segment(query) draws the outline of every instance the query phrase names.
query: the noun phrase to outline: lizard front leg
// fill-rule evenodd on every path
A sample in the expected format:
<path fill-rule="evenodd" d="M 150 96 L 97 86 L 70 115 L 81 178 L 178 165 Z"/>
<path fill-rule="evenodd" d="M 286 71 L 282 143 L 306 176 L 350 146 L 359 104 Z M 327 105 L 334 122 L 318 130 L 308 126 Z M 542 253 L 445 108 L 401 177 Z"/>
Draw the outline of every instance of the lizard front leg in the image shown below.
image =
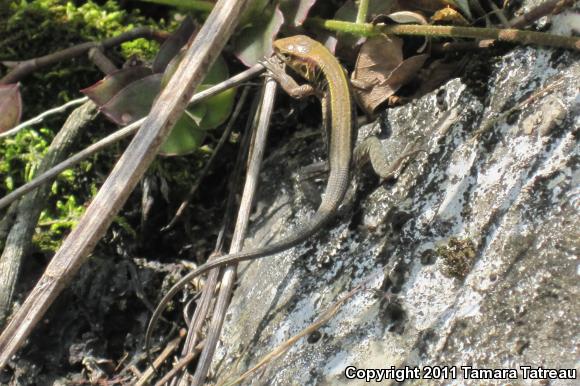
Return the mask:
<path fill-rule="evenodd" d="M 267 68 L 270 74 L 284 90 L 287 94 L 296 99 L 300 99 L 311 95 L 315 95 L 319 96 L 319 94 L 314 86 L 310 84 L 299 85 L 296 80 L 285 72 L 285 66 L 283 62 L 277 61 L 272 58 L 260 62 L 262 65 Z"/>

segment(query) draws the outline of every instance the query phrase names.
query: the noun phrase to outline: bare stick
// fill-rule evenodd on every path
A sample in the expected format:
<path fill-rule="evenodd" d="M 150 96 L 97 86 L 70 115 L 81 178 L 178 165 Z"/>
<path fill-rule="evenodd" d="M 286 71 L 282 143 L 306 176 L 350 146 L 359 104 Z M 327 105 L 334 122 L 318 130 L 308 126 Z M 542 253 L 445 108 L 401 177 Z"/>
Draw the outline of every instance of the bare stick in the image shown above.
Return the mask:
<path fill-rule="evenodd" d="M 25 194 L 41 185 L 50 181 L 63 171 L 75 165 L 101 150 L 135 133 L 145 120 L 145 117 L 115 132 L 93 144 L 71 157 L 36 177 L 31 181 L 24 185 L 16 189 L 4 197 L 0 199 L 0 210 Z M 264 67 L 258 64 L 221 83 L 196 94 L 192 97 L 189 103 L 194 104 L 232 87 L 234 87 L 264 71 Z"/>
<path fill-rule="evenodd" d="M 189 45 L 182 60 L 167 86 L 159 95 L 143 125 L 128 147 L 76 226 L 65 240 L 55 255 L 41 278 L 0 336 L 0 368 L 4 367 L 12 356 L 21 346 L 54 300 L 69 283 L 107 229 L 118 211 L 154 159 L 159 148 L 184 110 L 195 89 L 203 79 L 231 35 L 241 13 L 246 7 L 248 0 L 219 0 L 193 42 Z"/>
<path fill-rule="evenodd" d="M 88 50 L 88 55 L 89 59 L 106 75 L 110 75 L 119 70 L 114 64 L 104 53 L 101 47 L 94 47 Z"/>
<path fill-rule="evenodd" d="M 239 186 L 243 171 L 246 166 L 246 161 L 253 135 L 253 130 L 256 126 L 260 97 L 255 97 L 251 107 L 245 127 L 243 139 L 237 155 L 234 169 L 231 174 L 230 182 L 228 188 L 230 192 L 228 196 L 221 229 L 217 237 L 215 251 L 210 258 L 223 255 L 225 234 L 231 227 L 232 220 L 234 216 L 234 208 L 236 204 L 237 188 Z M 218 279 L 222 271 L 221 269 L 215 269 L 209 273 L 199 301 L 194 314 L 193 320 L 188 329 L 188 337 L 182 351 L 182 356 L 185 356 L 194 351 L 206 318 L 212 308 L 210 306 L 216 306 L 212 302 L 218 283 Z M 190 375 L 185 372 L 182 377 L 182 381 Z"/>
<path fill-rule="evenodd" d="M 273 79 L 268 78 L 265 84 L 256 135 L 252 144 L 248 171 L 231 246 L 229 253 L 236 253 L 242 249 L 252 206 L 259 179 L 259 174 L 265 149 L 270 120 L 272 114 L 277 84 Z M 235 281 L 237 265 L 226 267 L 221 281 L 220 290 L 210 326 L 206 339 L 206 343 L 203 350 L 191 385 L 196 386 L 203 385 L 215 351 Z"/>
<path fill-rule="evenodd" d="M 187 337 L 182 352 L 182 360 L 186 357 L 193 359 L 192 353 L 197 352 L 199 355 L 198 348 L 198 335 L 207 314 L 211 310 L 213 296 L 217 285 L 220 270 L 213 270 L 203 286 L 203 291 L 195 309 L 194 315 L 191 321 L 187 321 L 188 326 Z M 236 193 L 233 187 L 237 185 L 237 181 L 241 173 L 241 166 L 243 162 L 243 155 L 247 150 L 246 141 L 247 135 L 245 135 L 238 152 L 238 157 L 234 171 L 232 175 L 235 181 L 230 184 L 231 189 L 227 202 L 224 218 L 214 251 L 210 257 L 222 255 L 224 238 L 223 237 L 224 232 L 229 229 L 231 221 L 233 205 Z M 243 91 L 232 117 L 228 125 L 232 127 L 234 122 L 244 103 L 249 91 L 248 85 Z M 145 340 L 145 351 L 148 359 L 149 355 L 150 341 L 148 335 Z M 173 367 L 170 378 L 167 373 L 162 379 L 169 379 L 178 373 Z M 229 135 L 230 130 L 226 129 L 222 139 Z M 217 154 L 217 147 L 213 155 Z"/>
<path fill-rule="evenodd" d="M 238 384 L 243 381 L 243 380 L 283 354 L 294 345 L 297 341 L 321 328 L 325 324 L 333 317 L 334 317 L 344 303 L 358 292 L 366 288 L 361 284 L 349 292 L 340 299 L 334 303 L 314 322 L 300 332 L 284 342 L 262 358 L 257 364 L 233 381 L 226 384 L 228 386 L 232 386 Z"/>
<path fill-rule="evenodd" d="M 170 371 L 166 374 L 157 382 L 156 382 L 155 386 L 163 386 L 168 382 L 180 371 L 186 366 L 202 351 L 203 345 L 201 344 L 196 346 L 194 351 L 191 352 L 182 357 L 173 367 Z"/>
<path fill-rule="evenodd" d="M 510 28 L 524 28 L 540 18 L 552 14 L 556 14 L 566 7 L 570 7 L 578 0 L 551 0 L 544 3 L 524 14 L 509 21 L 508 24 Z M 450 52 L 486 49 L 493 47 L 496 41 L 492 39 L 483 39 L 485 40 L 474 41 L 448 42 L 438 45 L 433 45 L 432 49 L 436 52 Z M 493 1 L 489 1 L 491 5 L 494 5 Z"/>
<path fill-rule="evenodd" d="M 532 23 L 542 17 L 551 14 L 557 14 L 563 9 L 567 7 L 571 7 L 577 0 L 551 0 L 543 3 L 524 14 L 509 21 L 509 23 L 511 28 L 521 28 Z"/>
<path fill-rule="evenodd" d="M 7 137 L 15 134 L 19 131 L 25 128 L 42 122 L 46 117 L 66 111 L 68 108 L 83 104 L 88 101 L 88 97 L 83 97 L 76 99 L 72 100 L 60 106 L 47 110 L 40 114 L 26 121 L 21 123 L 13 128 L 2 133 L 0 133 L 0 138 Z"/>
<path fill-rule="evenodd" d="M 4 214 L 3 218 L 0 219 L 0 250 L 3 250 L 4 248 L 6 238 L 16 218 L 18 204 L 14 203 L 16 204 L 11 205 Z"/>
<path fill-rule="evenodd" d="M 17 63 L 17 65 L 0 80 L 0 84 L 16 83 L 29 74 L 43 67 L 51 65 L 61 61 L 73 58 L 84 54 L 94 47 L 100 47 L 104 49 L 116 46 L 124 42 L 140 38 L 147 38 L 162 41 L 166 39 L 170 34 L 147 27 L 139 27 L 111 38 L 105 39 L 100 42 L 89 42 L 76 45 L 44 56 L 26 60 Z"/>
<path fill-rule="evenodd" d="M 179 330 L 179 336 L 174 339 L 168 343 L 162 351 L 149 367 L 142 373 L 139 379 L 135 382 L 134 386 L 142 386 L 147 384 L 149 379 L 155 374 L 155 369 L 159 366 L 178 348 L 180 343 L 183 339 L 185 335 L 185 330 Z"/>
<path fill-rule="evenodd" d="M 0 286 L 0 325 L 3 325 L 8 315 L 22 260 L 28 254 L 37 222 L 41 212 L 44 208 L 49 191 L 48 187 L 27 195 L 17 204 L 16 220 L 9 233 L 6 241 L 6 245 L 0 257 L 0 276 L 2 280 Z M 38 172 L 42 172 L 65 157 L 76 142 L 82 130 L 96 116 L 96 106 L 91 102 L 87 102 L 72 112 L 52 142 L 47 153 L 41 161 Z"/>

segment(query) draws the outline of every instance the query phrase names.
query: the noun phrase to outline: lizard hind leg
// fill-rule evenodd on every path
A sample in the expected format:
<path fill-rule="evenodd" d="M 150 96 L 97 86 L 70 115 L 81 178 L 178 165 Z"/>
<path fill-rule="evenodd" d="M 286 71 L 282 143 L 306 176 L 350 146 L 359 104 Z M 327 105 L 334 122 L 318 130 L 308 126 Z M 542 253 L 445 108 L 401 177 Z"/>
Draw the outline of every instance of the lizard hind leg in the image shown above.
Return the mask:
<path fill-rule="evenodd" d="M 403 151 L 403 154 L 395 160 L 389 160 L 385 151 L 379 139 L 374 135 L 363 140 L 354 150 L 354 163 L 357 168 L 360 168 L 366 164 L 370 163 L 374 171 L 380 178 L 382 183 L 396 178 L 407 165 L 409 160 L 414 156 L 421 152 L 427 152 L 422 147 L 414 146 L 408 144 Z"/>

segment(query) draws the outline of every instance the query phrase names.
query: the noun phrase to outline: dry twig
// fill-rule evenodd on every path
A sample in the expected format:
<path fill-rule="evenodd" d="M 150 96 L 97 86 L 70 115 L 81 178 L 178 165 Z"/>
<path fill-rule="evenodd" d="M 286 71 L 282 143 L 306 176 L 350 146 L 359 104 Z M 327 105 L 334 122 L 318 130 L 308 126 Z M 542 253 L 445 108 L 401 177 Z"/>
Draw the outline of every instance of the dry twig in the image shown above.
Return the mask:
<path fill-rule="evenodd" d="M 241 13 L 250 0 L 219 0 L 195 39 L 189 46 L 175 73 L 164 90 L 160 94 L 144 123 L 76 226 L 65 240 L 55 255 L 41 278 L 0 336 L 0 368 L 4 368 L 10 359 L 21 346 L 54 300 L 69 283 L 107 229 L 118 211 L 147 169 L 170 130 L 182 113 L 195 89 L 203 79 L 233 31 Z"/>
<path fill-rule="evenodd" d="M 64 170 L 70 168 L 94 154 L 115 143 L 135 133 L 146 119 L 143 118 L 115 132 L 93 144 L 71 157 L 54 166 L 50 169 L 34 178 L 33 180 L 16 189 L 4 197 L 0 199 L 0 209 L 8 205 L 28 192 L 50 181 Z M 234 87 L 264 71 L 264 67 L 260 63 L 250 68 L 225 81 L 220 83 L 194 95 L 190 100 L 189 104 L 194 104 L 219 93 L 229 88 Z"/>
<path fill-rule="evenodd" d="M 73 58 L 87 53 L 90 49 L 95 48 L 107 49 L 118 45 L 124 42 L 140 38 L 147 38 L 162 41 L 166 39 L 169 35 L 168 33 L 156 30 L 149 27 L 139 27 L 111 38 L 105 39 L 100 42 L 89 42 L 80 44 L 40 57 L 30 59 L 15 63 L 3 63 L 5 64 L 16 65 L 0 80 L 0 84 L 5 84 L 16 83 L 26 76 L 39 69 L 56 63 L 65 60 Z"/>

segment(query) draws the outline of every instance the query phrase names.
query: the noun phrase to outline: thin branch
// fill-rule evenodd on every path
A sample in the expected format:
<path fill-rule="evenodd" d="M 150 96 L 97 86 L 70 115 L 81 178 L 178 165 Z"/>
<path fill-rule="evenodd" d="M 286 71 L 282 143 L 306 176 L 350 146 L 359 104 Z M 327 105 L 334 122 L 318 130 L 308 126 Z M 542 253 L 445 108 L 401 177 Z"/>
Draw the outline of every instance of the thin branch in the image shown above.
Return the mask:
<path fill-rule="evenodd" d="M 493 0 L 489 0 L 488 3 L 492 10 L 492 13 L 497 17 L 501 24 L 503 28 L 508 28 L 510 27 L 509 22 L 506 17 L 504 13 L 504 9 L 500 9 L 495 3 Z"/>
<path fill-rule="evenodd" d="M 32 238 L 39 216 L 44 207 L 49 192 L 48 185 L 45 188 L 25 196 L 17 205 L 17 218 L 8 235 L 5 247 L 0 258 L 0 276 L 2 280 L 0 287 L 0 325 L 4 324 L 5 318 L 8 316 L 16 283 L 22 260 L 27 254 L 32 242 Z M 89 101 L 72 112 L 50 145 L 47 153 L 42 160 L 38 169 L 39 173 L 47 169 L 65 157 L 76 142 L 79 135 L 96 114 L 96 107 L 93 102 Z"/>
<path fill-rule="evenodd" d="M 274 106 L 277 84 L 275 80 L 268 78 L 265 84 L 255 137 L 252 144 L 246 180 L 230 249 L 229 253 L 236 253 L 242 249 L 249 221 L 250 214 L 259 179 L 259 174 L 265 149 L 270 120 Z M 204 347 L 191 385 L 196 386 L 202 385 L 205 381 L 217 344 L 235 281 L 237 265 L 225 267 L 222 278 L 219 293 Z"/>
<path fill-rule="evenodd" d="M 155 369 L 161 365 L 170 355 L 178 349 L 179 345 L 183 339 L 185 335 L 185 330 L 179 330 L 179 336 L 168 343 L 158 356 L 148 368 L 143 372 L 138 380 L 134 384 L 134 386 L 142 386 L 148 384 L 149 379 L 155 374 Z"/>
<path fill-rule="evenodd" d="M 199 344 L 201 345 L 196 346 L 194 351 L 191 352 L 182 357 L 172 368 L 169 372 L 162 377 L 158 382 L 156 382 L 155 386 L 162 386 L 166 384 L 180 371 L 185 367 L 200 353 L 203 348 L 203 344 Z"/>
<path fill-rule="evenodd" d="M 363 24 L 334 20 L 328 20 L 317 18 L 312 18 L 307 21 L 309 25 L 328 30 L 348 33 L 361 36 L 372 36 L 377 34 L 440 37 L 470 38 L 479 39 L 492 39 L 506 42 L 522 44 L 564 48 L 572 50 L 580 50 L 580 38 L 564 36 L 538 32 L 515 29 L 482 28 L 472 27 L 446 26 L 422 25 L 374 25 L 369 23 Z"/>
<path fill-rule="evenodd" d="M 277 83 L 269 78 L 261 96 L 261 106 L 254 117 L 253 126 L 257 126 L 255 134 L 251 139 L 250 159 L 244 189 L 230 248 L 230 253 L 234 253 L 242 249 L 254 196 L 257 186 L 260 168 L 265 148 L 270 119 L 272 113 Z M 219 292 L 211 322 L 205 341 L 204 347 L 191 385 L 197 385 L 203 384 L 215 350 L 235 280 L 236 266 L 224 268 Z M 149 322 L 145 336 L 145 349 L 148 355 L 152 333 L 162 312 L 170 298 L 166 294 L 159 303 Z M 213 295 L 215 285 L 204 290 L 204 299 Z M 199 315 L 195 317 L 194 328 L 199 328 L 202 320 Z M 216 278 L 220 270 L 216 269 L 211 271 L 211 278 Z"/>
<path fill-rule="evenodd" d="M 17 212 L 17 207 L 18 207 L 17 203 L 13 203 L 7 210 L 3 215 L 3 216 L 0 220 L 0 250 L 4 250 L 5 242 L 10 230 L 13 225 L 16 218 Z"/>
<path fill-rule="evenodd" d="M 250 0 L 219 0 L 193 42 L 189 44 L 182 60 L 168 84 L 161 92 L 141 128 L 128 147 L 76 226 L 62 244 L 47 267 L 43 275 L 0 336 L 0 368 L 4 368 L 10 359 L 22 345 L 55 299 L 70 282 L 110 225 L 114 217 L 126 200 L 153 160 L 171 129 L 184 110 L 195 89 L 203 79 L 234 30 L 241 13 L 246 7 Z"/>
<path fill-rule="evenodd" d="M 0 199 L 0 209 L 8 205 L 28 192 L 50 181 L 63 171 L 75 165 L 101 150 L 135 133 L 145 120 L 145 118 L 143 118 L 115 132 L 93 144 L 71 157 L 39 175 L 29 182 L 16 189 L 4 197 Z M 257 64 L 252 67 L 227 80 L 196 94 L 191 98 L 189 104 L 192 105 L 217 94 L 227 89 L 234 87 L 264 71 L 264 67 L 260 64 Z"/>
<path fill-rule="evenodd" d="M 334 303 L 314 322 L 297 334 L 293 336 L 278 346 L 273 350 L 264 356 L 262 358 L 257 364 L 233 381 L 225 384 L 228 386 L 232 386 L 240 383 L 258 370 L 282 355 L 294 345 L 297 341 L 306 336 L 311 334 L 319 329 L 337 314 L 343 304 L 358 292 L 359 292 L 366 288 L 361 284 L 349 292 L 340 299 Z"/>
<path fill-rule="evenodd" d="M 542 17 L 552 14 L 556 14 L 562 11 L 563 8 L 572 6 L 576 0 L 552 0 L 542 4 L 526 13 L 509 21 L 508 24 L 511 28 L 523 28 L 527 26 Z M 439 53 L 463 51 L 470 51 L 493 48 L 496 42 L 494 39 L 485 39 L 484 40 L 468 41 L 459 41 L 447 42 L 439 44 L 436 43 L 432 45 L 432 50 Z M 495 4 L 492 0 L 490 4 Z"/>
<path fill-rule="evenodd" d="M 2 133 L 0 133 L 0 138 L 10 136 L 15 134 L 21 130 L 30 126 L 40 123 L 49 116 L 64 112 L 69 108 L 75 106 L 80 105 L 88 101 L 88 97 L 82 97 L 77 99 L 72 100 L 60 106 L 47 110 L 40 114 L 24 122 L 23 122 L 9 130 Z"/>
<path fill-rule="evenodd" d="M 103 52 L 102 47 L 94 47 L 88 50 L 88 57 L 99 69 L 102 72 L 106 75 L 110 75 L 119 70 L 114 64 Z"/>
<path fill-rule="evenodd" d="M 241 145 L 237 155 L 234 169 L 231 174 L 228 186 L 229 192 L 224 213 L 224 218 L 216 241 L 216 245 L 210 259 L 223 254 L 225 239 L 225 233 L 230 230 L 233 221 L 238 189 L 246 164 L 246 159 L 249 152 L 251 140 L 253 136 L 253 129 L 256 126 L 260 97 L 255 97 L 251 107 L 247 119 Z M 218 283 L 218 279 L 222 271 L 221 269 L 215 269 L 209 273 L 199 301 L 195 311 L 192 323 L 189 324 L 188 333 L 188 337 L 182 351 L 182 356 L 186 356 L 194 351 L 201 333 L 201 329 L 210 311 L 215 304 L 212 302 Z M 190 375 L 185 372 L 182 377 L 182 381 Z"/>
<path fill-rule="evenodd" d="M 165 40 L 170 34 L 148 27 L 139 27 L 129 31 L 125 32 L 117 36 L 102 40 L 101 42 L 89 42 L 83 43 L 43 56 L 26 60 L 20 62 L 0 80 L 0 84 L 16 83 L 26 76 L 39 69 L 59 62 L 83 55 L 91 49 L 96 47 L 106 49 L 116 46 L 124 42 L 140 38 L 146 38 L 161 41 Z"/>
<path fill-rule="evenodd" d="M 544 16 L 551 14 L 556 14 L 560 12 L 565 8 L 572 7 L 577 0 L 551 0 L 543 3 L 524 14 L 509 21 L 509 23 L 511 28 L 521 28 L 530 24 Z"/>

